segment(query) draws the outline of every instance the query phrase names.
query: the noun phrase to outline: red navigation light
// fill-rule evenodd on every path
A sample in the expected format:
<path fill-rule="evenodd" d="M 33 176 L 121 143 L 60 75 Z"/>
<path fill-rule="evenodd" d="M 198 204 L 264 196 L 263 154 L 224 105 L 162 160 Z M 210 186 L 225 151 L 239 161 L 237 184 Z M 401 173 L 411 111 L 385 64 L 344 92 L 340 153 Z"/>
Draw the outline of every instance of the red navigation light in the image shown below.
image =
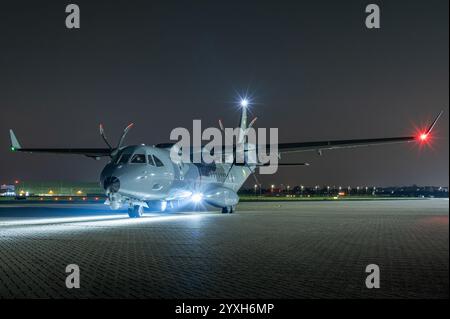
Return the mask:
<path fill-rule="evenodd" d="M 441 111 L 434 120 L 428 128 L 427 130 L 420 130 L 416 131 L 417 133 L 417 140 L 423 143 L 431 144 L 430 143 L 430 135 L 432 130 L 443 113 L 443 111 Z"/>
<path fill-rule="evenodd" d="M 421 133 L 419 137 L 421 141 L 426 141 L 428 138 L 428 134 L 424 133 Z"/>

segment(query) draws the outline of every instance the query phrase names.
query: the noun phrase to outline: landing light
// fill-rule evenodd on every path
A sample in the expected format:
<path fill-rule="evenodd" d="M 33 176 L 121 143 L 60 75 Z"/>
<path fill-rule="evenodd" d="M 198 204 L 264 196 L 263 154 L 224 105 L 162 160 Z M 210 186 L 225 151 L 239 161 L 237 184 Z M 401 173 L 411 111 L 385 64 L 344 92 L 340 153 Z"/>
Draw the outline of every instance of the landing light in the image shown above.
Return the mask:
<path fill-rule="evenodd" d="M 203 198 L 203 194 L 199 193 L 195 193 L 191 196 L 191 200 L 195 203 L 197 203 L 201 202 L 201 201 Z"/>

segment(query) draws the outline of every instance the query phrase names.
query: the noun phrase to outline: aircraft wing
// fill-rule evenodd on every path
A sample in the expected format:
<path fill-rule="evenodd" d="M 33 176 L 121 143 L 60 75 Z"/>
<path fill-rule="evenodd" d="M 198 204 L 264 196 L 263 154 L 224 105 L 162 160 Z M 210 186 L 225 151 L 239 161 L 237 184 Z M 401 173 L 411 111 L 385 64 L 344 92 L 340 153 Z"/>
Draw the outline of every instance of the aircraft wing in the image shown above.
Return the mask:
<path fill-rule="evenodd" d="M 429 136 L 436 123 L 443 113 L 443 111 L 441 111 L 426 131 L 416 136 L 391 137 L 385 138 L 359 139 L 336 140 L 309 142 L 289 143 L 278 143 L 278 151 L 281 153 L 299 152 L 308 151 L 316 151 L 337 149 L 344 148 L 350 148 L 377 145 L 399 143 L 410 142 L 414 141 L 425 142 Z"/>
<path fill-rule="evenodd" d="M 359 139 L 333 140 L 305 142 L 281 143 L 278 144 L 278 153 L 287 153 L 311 151 L 317 151 L 338 149 L 345 148 L 352 148 L 376 145 L 381 145 L 398 143 L 417 142 L 426 142 L 432 130 L 443 113 L 443 111 L 441 111 L 426 131 L 416 136 L 386 137 L 381 138 Z M 169 149 L 175 145 L 175 143 L 162 143 L 156 145 L 156 147 Z M 270 150 L 270 144 L 266 144 L 266 151 Z M 226 153 L 227 151 L 224 146 L 221 153 Z M 236 146 L 233 146 L 233 152 L 236 152 Z M 190 153 L 193 154 L 194 152 L 191 147 Z M 199 150 L 203 152 L 203 147 Z"/>
<path fill-rule="evenodd" d="M 417 140 L 418 138 L 414 136 L 408 136 L 404 137 L 379 138 L 369 139 L 359 139 L 341 140 L 319 141 L 312 142 L 286 143 L 282 143 L 278 144 L 278 151 L 281 153 L 299 152 L 310 151 L 316 151 L 337 149 L 344 148 L 351 148 L 367 146 L 385 144 L 391 144 L 396 143 L 409 142 Z"/>
<path fill-rule="evenodd" d="M 443 113 L 443 111 L 441 111 L 430 125 L 427 130 L 415 136 L 387 137 L 380 138 L 360 139 L 333 140 L 305 142 L 281 143 L 278 144 L 278 153 L 289 153 L 311 151 L 316 151 L 320 153 L 323 150 L 329 150 L 345 148 L 351 148 L 378 145 L 413 142 L 426 142 L 429 137 L 432 130 Z M 266 151 L 270 150 L 270 144 L 266 145 Z"/>
<path fill-rule="evenodd" d="M 82 155 L 93 158 L 97 158 L 106 156 L 110 156 L 112 150 L 109 148 L 22 148 L 15 135 L 12 129 L 10 131 L 11 149 L 13 151 L 33 153 L 43 153 L 66 154 L 71 154 Z"/>

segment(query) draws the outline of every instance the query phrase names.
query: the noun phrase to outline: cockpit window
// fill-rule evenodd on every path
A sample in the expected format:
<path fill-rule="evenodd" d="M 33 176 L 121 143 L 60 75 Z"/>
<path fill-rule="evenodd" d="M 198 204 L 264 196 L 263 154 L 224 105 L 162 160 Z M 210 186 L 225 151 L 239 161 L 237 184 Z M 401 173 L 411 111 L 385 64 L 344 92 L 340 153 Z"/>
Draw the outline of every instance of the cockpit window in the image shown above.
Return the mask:
<path fill-rule="evenodd" d="M 126 153 L 122 154 L 117 162 L 117 164 L 123 164 L 128 163 L 129 160 L 131 156 L 132 155 L 127 153 L 125 154 Z"/>
<path fill-rule="evenodd" d="M 148 164 L 152 166 L 155 166 L 154 159 L 153 161 L 153 157 L 152 155 L 148 155 Z"/>
<path fill-rule="evenodd" d="M 146 158 L 144 154 L 134 154 L 132 158 L 131 163 L 145 164 L 146 162 Z"/>
<path fill-rule="evenodd" d="M 164 165 L 160 159 L 155 156 L 153 156 L 154 160 L 155 163 L 157 167 L 161 167 L 164 166 Z"/>

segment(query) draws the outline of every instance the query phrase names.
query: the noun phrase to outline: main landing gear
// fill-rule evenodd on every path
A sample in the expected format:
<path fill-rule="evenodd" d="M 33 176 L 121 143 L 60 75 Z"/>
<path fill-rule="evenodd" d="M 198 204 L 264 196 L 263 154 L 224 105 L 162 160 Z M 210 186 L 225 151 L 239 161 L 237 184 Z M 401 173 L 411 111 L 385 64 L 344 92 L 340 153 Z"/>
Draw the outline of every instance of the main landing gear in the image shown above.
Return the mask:
<path fill-rule="evenodd" d="M 128 214 L 130 218 L 138 218 L 142 216 L 144 211 L 144 210 L 143 206 L 137 205 L 133 205 L 135 206 L 130 206 L 128 209 Z"/>
<path fill-rule="evenodd" d="M 235 212 L 236 207 L 234 206 L 226 206 L 228 207 L 223 207 L 222 210 L 222 214 L 231 214 Z"/>

